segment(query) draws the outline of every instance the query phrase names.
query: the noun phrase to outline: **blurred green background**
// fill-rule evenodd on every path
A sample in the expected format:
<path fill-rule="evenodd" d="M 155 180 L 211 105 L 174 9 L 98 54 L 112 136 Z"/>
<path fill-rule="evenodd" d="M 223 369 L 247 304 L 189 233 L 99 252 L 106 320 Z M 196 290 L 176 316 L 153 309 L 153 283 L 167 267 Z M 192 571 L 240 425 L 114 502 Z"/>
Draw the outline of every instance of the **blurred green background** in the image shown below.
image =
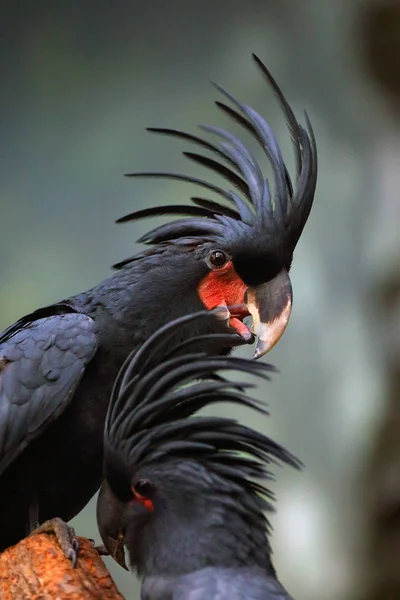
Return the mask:
<path fill-rule="evenodd" d="M 300 119 L 305 107 L 316 131 L 320 167 L 315 205 L 295 254 L 293 270 L 294 310 L 286 335 L 268 357 L 282 372 L 258 392 L 270 405 L 271 417 L 261 426 L 303 460 L 305 472 L 277 471 L 277 514 L 272 516 L 275 562 L 282 582 L 297 600 L 332 600 L 361 597 L 368 585 L 368 488 L 364 481 L 379 426 L 387 413 L 389 333 L 398 329 L 398 318 L 388 326 L 381 291 L 398 280 L 400 147 L 396 92 L 376 83 L 378 69 L 370 58 L 376 56 L 366 15 L 374 3 L 358 0 L 281 0 L 123 1 L 85 0 L 25 2 L 3 0 L 0 7 L 1 92 L 0 97 L 0 329 L 37 307 L 84 290 L 109 275 L 111 265 L 140 249 L 134 242 L 151 223 L 113 225 L 115 219 L 139 207 L 184 201 L 192 190 L 182 183 L 126 180 L 121 174 L 136 170 L 180 170 L 199 175 L 202 168 L 187 164 L 179 152 L 190 147 L 145 132 L 146 125 L 193 129 L 199 122 L 232 127 L 212 103 L 219 96 L 207 81 L 214 78 L 240 100 L 254 107 L 271 123 L 291 165 L 290 140 L 277 104 L 250 58 L 256 52 L 276 77 Z M 137 580 L 107 559 L 112 574 L 126 599 L 139 599 Z M 93 500 L 74 522 L 78 533 L 98 539 Z M 251 423 L 252 415 L 237 414 Z"/>

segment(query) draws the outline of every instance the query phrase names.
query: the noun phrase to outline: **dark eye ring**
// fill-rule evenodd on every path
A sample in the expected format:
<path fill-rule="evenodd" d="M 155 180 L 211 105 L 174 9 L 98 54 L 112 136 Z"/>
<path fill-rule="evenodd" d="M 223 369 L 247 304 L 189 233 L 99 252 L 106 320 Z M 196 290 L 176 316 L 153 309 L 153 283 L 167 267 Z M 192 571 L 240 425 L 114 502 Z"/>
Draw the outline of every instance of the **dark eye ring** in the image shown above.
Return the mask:
<path fill-rule="evenodd" d="M 145 479 L 140 479 L 134 484 L 134 489 L 137 494 L 142 497 L 149 497 L 149 496 L 153 490 L 153 485 L 149 480 Z"/>
<path fill-rule="evenodd" d="M 227 256 L 223 251 L 219 250 L 215 250 L 210 253 L 210 254 L 208 258 L 210 264 L 213 268 L 217 268 L 217 269 L 222 267 L 225 266 L 228 261 L 229 260 Z"/>

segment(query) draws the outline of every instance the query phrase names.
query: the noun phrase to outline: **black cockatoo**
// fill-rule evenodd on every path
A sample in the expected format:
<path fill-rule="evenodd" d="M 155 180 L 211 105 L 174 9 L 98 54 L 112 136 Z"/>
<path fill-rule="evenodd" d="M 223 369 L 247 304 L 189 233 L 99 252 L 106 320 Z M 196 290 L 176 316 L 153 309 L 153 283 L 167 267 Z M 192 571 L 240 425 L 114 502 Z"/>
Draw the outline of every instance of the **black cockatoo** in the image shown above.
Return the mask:
<path fill-rule="evenodd" d="M 112 276 L 90 290 L 36 311 L 22 318 L 0 334 L 0 551 L 33 531 L 54 530 L 65 553 L 76 560 L 76 539 L 60 521 L 73 519 L 100 487 L 102 470 L 103 427 L 113 381 L 129 352 L 140 348 L 147 338 L 163 324 L 195 310 L 220 308 L 218 318 L 179 330 L 179 340 L 190 334 L 237 332 L 236 338 L 225 348 L 218 347 L 224 355 L 235 341 L 253 342 L 253 335 L 242 320 L 248 315 L 253 315 L 253 330 L 258 336 L 256 355 L 262 355 L 274 345 L 285 329 L 291 310 L 291 288 L 288 274 L 294 250 L 312 207 L 317 175 L 317 154 L 312 130 L 307 118 L 308 133 L 296 120 L 286 100 L 266 68 L 255 56 L 256 62 L 277 96 L 285 114 L 294 146 L 296 162 L 296 176 L 293 186 L 271 127 L 254 110 L 241 104 L 222 91 L 233 103 L 234 109 L 218 101 L 219 106 L 257 139 L 272 167 L 273 181 L 272 193 L 257 161 L 240 141 L 225 131 L 210 127 L 205 129 L 218 136 L 221 143 L 217 146 L 192 135 L 172 130 L 159 130 L 198 144 L 221 159 L 224 165 L 211 158 L 190 154 L 191 158 L 221 174 L 240 194 L 191 178 L 186 178 L 221 195 L 225 203 L 195 198 L 191 207 L 178 205 L 139 211 L 121 221 L 161 214 L 182 214 L 188 217 L 171 221 L 143 236 L 140 241 L 151 245 L 150 249 L 118 264 Z"/>
<path fill-rule="evenodd" d="M 297 467 L 301 464 L 286 450 L 267 436 L 226 417 L 198 416 L 198 410 L 217 402 L 225 403 L 225 411 L 229 413 L 229 405 L 246 406 L 265 414 L 263 404 L 247 395 L 247 390 L 252 384 L 227 380 L 219 375 L 220 370 L 232 370 L 242 374 L 249 373 L 268 379 L 272 366 L 245 359 L 208 354 L 197 351 L 198 340 L 187 340 L 182 354 L 182 346 L 171 346 L 157 366 L 151 367 L 148 357 L 165 338 L 170 339 L 181 326 L 193 319 L 210 318 L 208 313 L 197 313 L 168 324 L 150 338 L 142 349 L 122 367 L 113 389 L 104 432 L 104 482 L 98 498 L 97 519 L 103 541 L 112 556 L 125 568 L 124 545 L 128 551 L 130 564 L 142 580 L 142 600 L 288 600 L 289 596 L 278 581 L 272 561 L 268 536 L 269 524 L 264 512 L 271 509 L 271 493 L 264 484 L 271 479 L 269 464 L 278 462 Z M 211 375 L 213 380 L 198 380 Z"/>

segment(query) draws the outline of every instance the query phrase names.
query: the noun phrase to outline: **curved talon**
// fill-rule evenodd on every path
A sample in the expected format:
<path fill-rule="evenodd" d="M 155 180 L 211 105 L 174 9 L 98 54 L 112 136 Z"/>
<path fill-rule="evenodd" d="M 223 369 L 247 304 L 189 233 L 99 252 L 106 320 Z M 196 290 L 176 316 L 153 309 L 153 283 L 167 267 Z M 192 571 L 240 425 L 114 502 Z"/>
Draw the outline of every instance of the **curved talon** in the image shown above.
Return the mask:
<path fill-rule="evenodd" d="M 77 563 L 77 553 L 74 548 L 73 550 L 72 547 L 68 552 L 68 557 L 71 561 L 72 565 L 72 568 L 75 568 Z"/>
<path fill-rule="evenodd" d="M 78 554 L 79 548 L 79 543 L 76 537 L 71 538 L 71 544 L 72 548 L 69 551 L 69 556 L 71 560 L 72 564 L 72 568 L 75 568 L 77 563 Z"/>

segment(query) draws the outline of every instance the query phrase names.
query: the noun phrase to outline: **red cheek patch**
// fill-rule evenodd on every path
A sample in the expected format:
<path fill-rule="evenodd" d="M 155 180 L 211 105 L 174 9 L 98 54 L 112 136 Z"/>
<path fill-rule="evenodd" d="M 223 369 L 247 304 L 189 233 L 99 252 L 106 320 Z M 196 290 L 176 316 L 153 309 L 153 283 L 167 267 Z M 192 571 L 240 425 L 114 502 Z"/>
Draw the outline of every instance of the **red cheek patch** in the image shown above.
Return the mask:
<path fill-rule="evenodd" d="M 150 499 L 146 498 L 140 498 L 139 501 L 147 510 L 151 512 L 154 511 L 154 507 L 153 503 Z"/>
<path fill-rule="evenodd" d="M 150 499 L 140 495 L 132 488 L 133 498 L 133 502 L 137 502 L 143 506 L 150 512 L 154 511 L 154 505 L 152 501 Z"/>
<path fill-rule="evenodd" d="M 239 305 L 244 303 L 244 295 L 247 287 L 236 272 L 231 261 L 222 268 L 212 271 L 205 276 L 201 281 L 198 287 L 199 297 L 207 309 L 211 310 L 218 306 L 226 306 Z"/>

